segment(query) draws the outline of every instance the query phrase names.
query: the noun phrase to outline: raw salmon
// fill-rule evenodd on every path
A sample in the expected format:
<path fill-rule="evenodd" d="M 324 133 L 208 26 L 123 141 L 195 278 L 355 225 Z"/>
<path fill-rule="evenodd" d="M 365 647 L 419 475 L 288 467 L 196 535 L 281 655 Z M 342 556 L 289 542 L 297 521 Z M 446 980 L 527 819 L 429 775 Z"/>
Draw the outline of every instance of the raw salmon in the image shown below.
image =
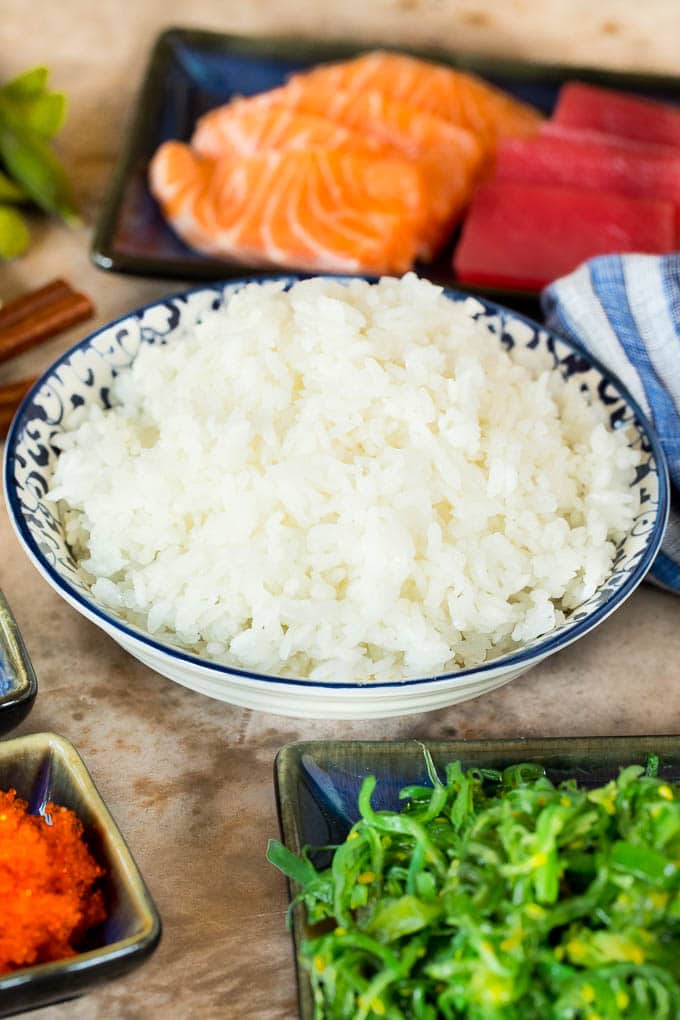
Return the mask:
<path fill-rule="evenodd" d="M 246 157 L 207 159 L 180 142 L 167 142 L 156 152 L 150 167 L 150 188 L 177 234 L 194 248 L 211 255 L 266 266 L 289 266 L 309 271 L 403 273 L 413 264 L 423 228 L 425 205 L 421 175 L 411 163 L 399 157 L 339 149 L 273 150 Z"/>
<path fill-rule="evenodd" d="M 471 74 L 398 53 L 382 51 L 372 51 L 351 60 L 324 65 L 292 77 L 293 82 L 304 80 L 307 84 L 345 90 L 355 95 L 376 91 L 391 99 L 404 101 L 413 107 L 435 114 L 473 132 L 491 149 L 498 138 L 524 136 L 535 133 L 543 117 L 538 111 Z"/>
<path fill-rule="evenodd" d="M 268 100 L 269 96 L 286 90 L 278 89 L 270 93 L 264 93 L 249 100 L 238 100 L 213 109 L 199 119 L 191 141 L 192 148 L 201 155 L 212 158 L 219 158 L 224 155 L 249 156 L 263 151 L 319 148 L 352 150 L 369 149 L 376 151 L 384 150 L 384 145 L 312 110 L 307 113 L 292 105 Z"/>
<path fill-rule="evenodd" d="M 330 125 L 335 124 L 351 132 L 356 142 L 387 146 L 412 159 L 460 158 L 470 173 L 475 173 L 482 157 L 482 147 L 473 133 L 452 123 L 437 115 L 422 111 L 406 102 L 394 100 L 377 91 L 356 94 L 299 76 L 288 85 L 244 99 L 238 99 L 210 111 L 199 119 L 190 144 L 202 154 L 215 156 L 235 145 L 240 146 L 243 133 L 251 137 L 259 123 L 258 144 L 262 139 L 268 147 L 290 147 L 289 137 L 297 138 L 307 126 L 316 129 L 317 138 L 309 131 L 311 141 L 331 139 Z M 266 122 L 267 111 L 281 118 L 284 110 L 308 115 L 309 121 L 283 117 L 281 127 Z M 338 133 L 338 143 L 345 144 L 348 135 Z M 321 120 L 328 133 L 324 139 Z"/>
<path fill-rule="evenodd" d="M 310 147 L 320 143 L 332 147 L 371 146 L 377 150 L 397 152 L 416 163 L 427 181 L 427 195 L 431 213 L 419 255 L 428 259 L 443 245 L 470 198 L 482 164 L 483 148 L 472 133 L 439 117 L 377 92 L 356 94 L 299 77 L 290 85 L 246 99 L 234 101 L 209 112 L 199 120 L 191 144 L 199 152 L 213 157 L 228 151 L 248 153 L 269 148 L 289 148 Z"/>
<path fill-rule="evenodd" d="M 501 137 L 535 134 L 541 117 L 535 111 L 471 75 L 395 53 L 374 52 L 343 62 L 319 67 L 293 77 L 286 85 L 247 99 L 236 99 L 199 119 L 190 147 L 169 142 L 155 155 L 150 172 L 151 187 L 171 225 L 185 241 L 203 252 L 260 265 L 284 265 L 317 271 L 404 272 L 417 258 L 430 259 L 441 249 L 467 205 L 484 166 Z"/>

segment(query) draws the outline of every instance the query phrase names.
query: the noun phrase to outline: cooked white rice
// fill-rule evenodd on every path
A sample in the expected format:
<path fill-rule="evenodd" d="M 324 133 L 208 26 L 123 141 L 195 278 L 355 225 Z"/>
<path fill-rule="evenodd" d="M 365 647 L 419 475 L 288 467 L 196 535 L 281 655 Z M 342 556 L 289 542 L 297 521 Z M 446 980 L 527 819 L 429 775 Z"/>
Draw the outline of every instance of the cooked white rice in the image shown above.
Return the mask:
<path fill-rule="evenodd" d="M 639 457 L 607 423 L 602 407 L 587 405 L 575 382 L 566 382 L 535 350 L 506 352 L 498 338 L 462 304 L 449 302 L 435 286 L 412 275 L 375 284 L 311 279 L 285 292 L 279 283 L 249 285 L 166 346 L 143 346 L 132 367 L 115 379 L 112 410 L 90 406 L 74 430 L 64 435 L 50 497 L 61 502 L 69 543 L 91 581 L 95 600 L 149 633 L 217 661 L 258 672 L 333 681 L 366 681 L 428 676 L 483 662 L 551 630 L 592 593 L 609 572 L 615 541 L 629 528 L 637 506 L 630 482 Z"/>

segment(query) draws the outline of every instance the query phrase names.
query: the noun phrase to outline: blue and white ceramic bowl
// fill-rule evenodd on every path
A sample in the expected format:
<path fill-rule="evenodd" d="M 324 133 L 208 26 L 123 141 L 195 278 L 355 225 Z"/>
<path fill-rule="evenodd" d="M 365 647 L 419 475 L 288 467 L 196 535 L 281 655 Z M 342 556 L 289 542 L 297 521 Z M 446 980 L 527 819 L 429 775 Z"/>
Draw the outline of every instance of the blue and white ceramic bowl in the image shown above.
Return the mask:
<path fill-rule="evenodd" d="M 230 293 L 248 281 L 229 281 L 177 295 L 137 310 L 88 336 L 60 358 L 33 387 L 16 416 L 7 441 L 4 475 L 7 504 L 18 538 L 35 566 L 65 600 L 150 668 L 194 690 L 243 707 L 299 717 L 350 718 L 385 717 L 437 709 L 476 696 L 504 684 L 593 629 L 616 609 L 641 582 L 659 548 L 668 513 L 668 476 L 661 446 L 637 405 L 618 382 L 579 349 L 517 313 L 454 291 L 445 292 L 452 301 L 467 301 L 472 315 L 481 318 L 507 349 L 522 348 L 522 358 L 547 355 L 563 376 L 578 375 L 581 388 L 590 399 L 604 404 L 614 427 L 631 427 L 632 441 L 642 454 L 634 485 L 639 489 L 641 510 L 626 538 L 619 544 L 609 577 L 586 603 L 573 612 L 559 628 L 500 658 L 446 675 L 386 683 L 324 683 L 256 674 L 217 664 L 154 639 L 97 604 L 68 548 L 56 509 L 46 496 L 57 455 L 54 440 L 83 402 L 105 405 L 113 377 L 130 366 L 142 345 L 171 342 L 179 326 L 193 325 L 209 307 L 219 307 Z"/>

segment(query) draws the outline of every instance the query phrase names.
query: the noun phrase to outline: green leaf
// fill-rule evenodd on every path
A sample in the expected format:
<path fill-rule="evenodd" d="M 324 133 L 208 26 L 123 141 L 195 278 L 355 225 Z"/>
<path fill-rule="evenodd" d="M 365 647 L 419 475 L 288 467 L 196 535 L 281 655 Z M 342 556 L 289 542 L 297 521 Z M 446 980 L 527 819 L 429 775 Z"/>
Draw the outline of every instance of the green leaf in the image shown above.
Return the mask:
<path fill-rule="evenodd" d="M 397 899 L 383 901 L 373 917 L 368 927 L 368 932 L 382 942 L 391 942 L 405 935 L 412 934 L 432 924 L 442 913 L 442 904 L 438 902 L 431 902 L 427 903 L 411 895 L 405 895 Z"/>
<path fill-rule="evenodd" d="M 665 856 L 652 848 L 636 845 L 626 841 L 617 841 L 612 846 L 610 858 L 611 865 L 618 870 L 628 872 L 636 877 L 653 885 L 665 888 L 670 888 L 680 886 L 680 872 L 676 864 Z"/>
<path fill-rule="evenodd" d="M 57 156 L 44 140 L 30 131 L 19 131 L 7 123 L 2 117 L 2 110 L 0 106 L 0 155 L 10 173 L 23 187 L 32 200 L 44 210 L 59 215 L 67 222 L 76 223 L 78 219 L 67 176 Z"/>
<path fill-rule="evenodd" d="M 0 202 L 5 203 L 20 203 L 28 200 L 28 196 L 24 189 L 23 189 L 8 177 L 0 171 Z"/>
<path fill-rule="evenodd" d="M 49 72 L 45 66 L 38 66 L 23 73 L 3 86 L 0 93 L 13 99 L 24 98 L 31 98 L 41 94 L 46 90 Z"/>
<path fill-rule="evenodd" d="M 278 840 L 270 839 L 267 846 L 266 859 L 296 883 L 302 886 L 317 879 L 317 872 L 311 864 L 296 856 L 282 844 Z"/>
<path fill-rule="evenodd" d="M 49 139 L 55 136 L 63 125 L 66 115 L 66 98 L 64 94 L 59 92 L 52 92 L 16 103 L 16 115 L 20 117 L 25 127 L 35 132 L 44 138 Z"/>
<path fill-rule="evenodd" d="M 9 259 L 17 257 L 24 253 L 30 242 L 30 234 L 24 218 L 16 209 L 0 204 L 0 258 Z"/>
<path fill-rule="evenodd" d="M 375 789 L 377 780 L 375 776 L 370 775 L 364 778 L 358 797 L 359 812 L 364 820 L 381 832 L 406 835 L 422 846 L 425 857 L 443 875 L 446 871 L 446 863 L 442 855 L 429 838 L 426 831 L 420 823 L 406 816 L 393 812 L 374 812 L 371 806 L 371 797 Z"/>

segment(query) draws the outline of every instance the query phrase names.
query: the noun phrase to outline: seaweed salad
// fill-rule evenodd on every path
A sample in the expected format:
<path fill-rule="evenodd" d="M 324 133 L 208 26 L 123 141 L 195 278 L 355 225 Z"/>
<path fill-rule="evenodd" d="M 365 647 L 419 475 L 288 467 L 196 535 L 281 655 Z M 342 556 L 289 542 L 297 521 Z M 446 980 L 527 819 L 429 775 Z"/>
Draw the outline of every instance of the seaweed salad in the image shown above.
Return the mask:
<path fill-rule="evenodd" d="M 617 779 L 595 789 L 581 788 L 574 779 L 553 783 L 539 764 L 517 764 L 501 771 L 449 763 L 442 779 L 425 749 L 430 785 L 414 785 L 401 789 L 402 811 L 375 811 L 371 804 L 376 777 L 364 778 L 358 800 L 360 818 L 333 853 L 330 866 L 319 870 L 312 862 L 314 848 L 306 847 L 299 858 L 277 841 L 270 841 L 267 858 L 297 884 L 295 901 L 304 903 L 308 927 L 300 959 L 311 980 L 316 1020 L 668 1020 L 680 1019 L 680 787 L 658 778 L 658 757 L 621 769 Z"/>

